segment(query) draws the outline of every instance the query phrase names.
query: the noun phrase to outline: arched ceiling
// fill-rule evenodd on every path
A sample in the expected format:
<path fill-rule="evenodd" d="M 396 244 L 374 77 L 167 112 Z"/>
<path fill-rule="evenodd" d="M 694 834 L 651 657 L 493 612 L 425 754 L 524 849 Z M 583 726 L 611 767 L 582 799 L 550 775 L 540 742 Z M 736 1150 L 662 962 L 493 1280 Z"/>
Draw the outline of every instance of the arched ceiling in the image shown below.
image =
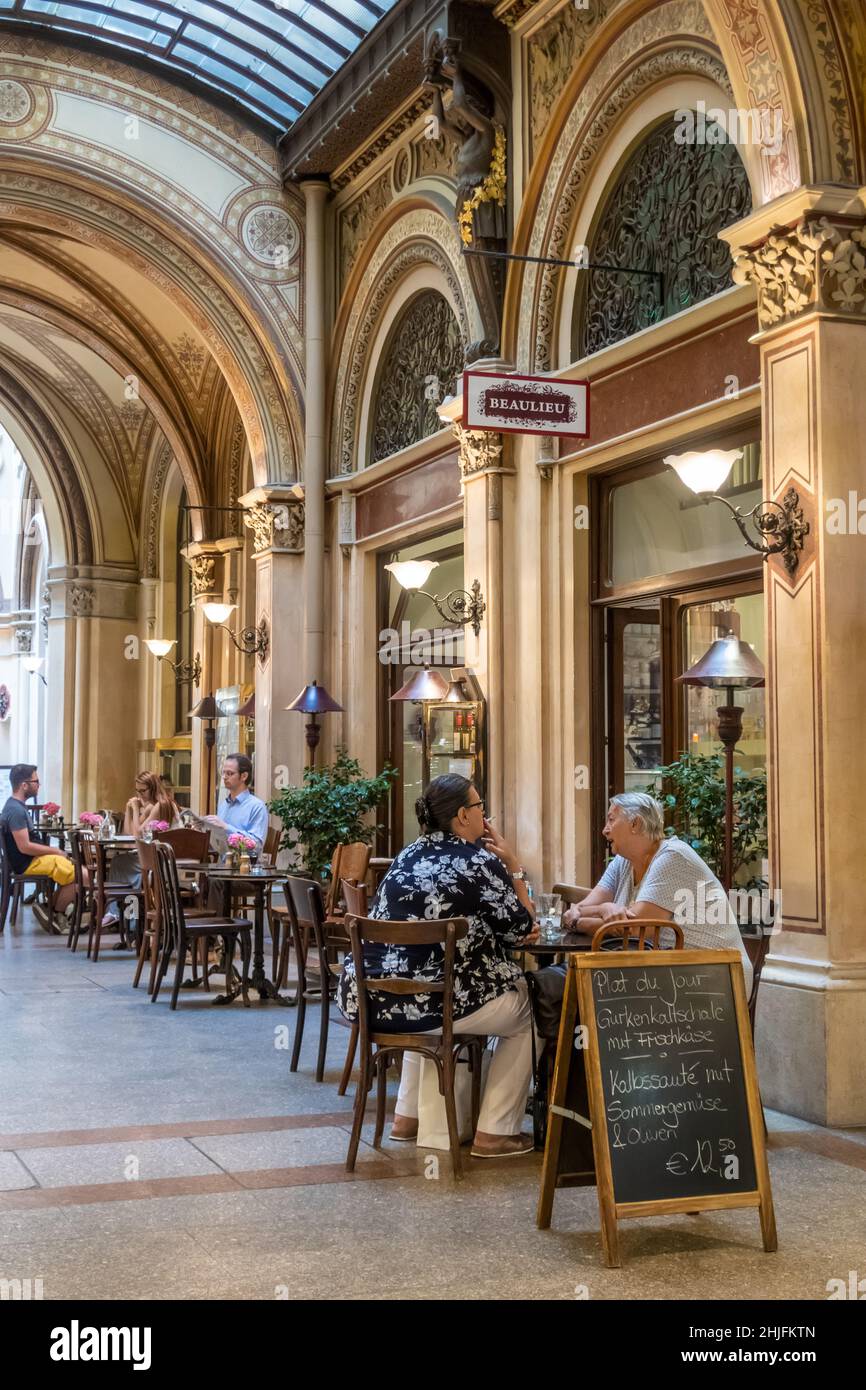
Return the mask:
<path fill-rule="evenodd" d="M 283 134 L 393 4 L 394 0 L 237 0 L 160 0 L 152 5 L 135 0 L 0 0 L 0 20 L 59 36 L 72 36 L 128 54 L 132 53 L 223 94 Z"/>

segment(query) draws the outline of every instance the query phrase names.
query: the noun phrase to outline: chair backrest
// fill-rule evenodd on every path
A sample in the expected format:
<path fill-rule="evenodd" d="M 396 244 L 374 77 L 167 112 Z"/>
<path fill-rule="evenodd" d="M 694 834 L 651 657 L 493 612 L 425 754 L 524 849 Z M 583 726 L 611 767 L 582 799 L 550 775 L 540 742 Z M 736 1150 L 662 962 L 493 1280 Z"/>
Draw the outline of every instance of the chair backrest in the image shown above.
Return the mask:
<path fill-rule="evenodd" d="M 361 882 L 366 878 L 371 852 L 371 847 L 359 841 L 340 845 L 335 848 L 331 864 L 331 884 L 326 905 L 327 914 L 333 914 L 339 905 L 341 896 L 341 879 L 346 878 Z"/>
<path fill-rule="evenodd" d="M 161 914 L 160 899 L 156 878 L 157 869 L 153 843 L 138 838 L 136 845 L 142 872 L 142 886 L 145 902 L 145 917 L 154 912 L 157 922 Z"/>
<path fill-rule="evenodd" d="M 5 886 L 7 882 L 11 877 L 12 872 L 7 849 L 6 837 L 9 832 L 4 818 L 0 818 L 0 882 Z"/>
<path fill-rule="evenodd" d="M 350 879 L 341 879 L 342 895 L 346 905 L 347 912 L 358 917 L 366 917 L 368 908 L 367 891 L 366 886 L 363 882 L 358 883 Z"/>
<path fill-rule="evenodd" d="M 309 878 L 295 875 L 286 875 L 284 890 L 286 906 L 292 921 L 299 927 L 312 929 L 314 925 L 311 909 L 309 890 L 312 886 L 318 888 L 321 895 L 321 887 L 316 881 Z"/>
<path fill-rule="evenodd" d="M 276 861 L 280 848 L 282 836 L 282 831 L 278 828 L 270 827 L 267 832 L 262 852 L 262 860 L 266 863 L 274 865 Z"/>
<path fill-rule="evenodd" d="M 370 1027 L 370 994 L 402 996 L 429 994 L 442 995 L 442 1044 L 445 1051 L 452 1046 L 453 1012 L 453 983 L 456 943 L 468 935 L 469 923 L 465 918 L 405 921 L 380 920 L 356 916 L 350 913 L 346 920 L 357 987 L 359 1031 L 362 1049 L 367 1046 L 371 1035 L 376 1036 L 376 1030 Z M 413 977 L 367 977 L 364 959 L 365 944 L 392 946 L 442 945 L 443 949 L 443 966 L 441 980 L 417 979 Z"/>
<path fill-rule="evenodd" d="M 80 841 L 80 836 L 82 832 L 78 830 L 69 831 L 69 837 L 70 851 L 75 873 L 75 883 L 77 888 L 83 889 L 83 875 L 84 863 Z"/>
<path fill-rule="evenodd" d="M 210 847 L 210 833 L 206 830 L 183 827 L 155 833 L 154 840 L 168 844 L 172 847 L 176 859 L 187 859 L 206 864 Z"/>
<path fill-rule="evenodd" d="M 99 886 L 104 882 L 105 862 L 95 832 L 88 830 L 79 830 L 78 835 L 78 841 L 82 862 L 90 877 L 91 888 Z"/>
<path fill-rule="evenodd" d="M 563 883 L 555 883 L 552 888 L 551 892 L 562 899 L 569 905 L 577 904 L 581 902 L 587 897 L 591 890 L 591 888 Z"/>
<path fill-rule="evenodd" d="M 628 949 L 630 941 L 637 941 L 636 950 L 659 949 L 660 934 L 663 929 L 671 929 L 675 934 L 675 950 L 683 949 L 684 937 L 681 927 L 671 920 L 635 918 L 628 921 L 626 931 L 622 922 L 606 923 L 595 932 L 592 939 L 591 949 L 595 951 L 601 949 L 601 945 L 606 936 L 612 942 L 618 937 L 620 941 L 620 950 Z"/>
<path fill-rule="evenodd" d="M 167 929 L 171 933 L 173 944 L 176 950 L 180 947 L 181 935 L 185 922 L 180 894 L 180 889 L 174 852 L 171 845 L 153 841 L 149 847 L 152 853 L 161 914 Z"/>

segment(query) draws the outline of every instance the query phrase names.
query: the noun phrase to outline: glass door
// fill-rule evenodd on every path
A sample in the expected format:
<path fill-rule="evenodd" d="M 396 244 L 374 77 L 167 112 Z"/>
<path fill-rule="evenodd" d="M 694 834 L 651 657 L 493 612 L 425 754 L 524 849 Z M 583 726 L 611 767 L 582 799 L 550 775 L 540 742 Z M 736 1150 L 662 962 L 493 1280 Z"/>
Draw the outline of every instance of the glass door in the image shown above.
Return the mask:
<path fill-rule="evenodd" d="M 658 770 L 663 764 L 664 753 L 663 744 L 662 635 L 660 606 L 608 609 L 608 795 L 629 791 L 642 791 L 659 784 Z"/>

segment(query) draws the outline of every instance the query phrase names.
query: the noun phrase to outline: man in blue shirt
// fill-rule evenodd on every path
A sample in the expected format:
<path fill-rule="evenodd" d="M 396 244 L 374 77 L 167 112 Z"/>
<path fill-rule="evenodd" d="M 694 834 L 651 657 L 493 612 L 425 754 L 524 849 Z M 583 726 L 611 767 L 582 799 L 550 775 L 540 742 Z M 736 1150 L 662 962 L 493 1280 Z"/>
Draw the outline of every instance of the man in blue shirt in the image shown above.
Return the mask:
<path fill-rule="evenodd" d="M 225 757 L 222 772 L 222 780 L 227 794 L 219 804 L 218 815 L 204 818 L 211 823 L 222 827 L 230 834 L 240 832 L 255 840 L 258 852 L 262 852 L 269 827 L 269 815 L 266 803 L 252 794 L 249 788 L 253 771 L 251 759 L 240 752 Z"/>

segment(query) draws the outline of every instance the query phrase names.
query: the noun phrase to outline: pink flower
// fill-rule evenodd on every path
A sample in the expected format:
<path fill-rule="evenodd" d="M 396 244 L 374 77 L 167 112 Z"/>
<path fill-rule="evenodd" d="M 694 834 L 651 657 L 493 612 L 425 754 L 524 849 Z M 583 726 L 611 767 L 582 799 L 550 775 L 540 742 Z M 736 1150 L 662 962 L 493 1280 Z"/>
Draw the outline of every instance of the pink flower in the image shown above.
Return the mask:
<path fill-rule="evenodd" d="M 44 804 L 42 809 L 44 813 L 49 816 L 54 816 L 61 809 L 58 803 L 48 802 Z"/>
<path fill-rule="evenodd" d="M 148 823 L 150 827 L 154 832 L 161 833 L 169 830 L 169 823 L 163 820 L 153 820 Z"/>
<path fill-rule="evenodd" d="M 240 832 L 228 836 L 227 843 L 234 849 L 243 849 L 248 851 L 256 849 L 256 841 Z"/>
<path fill-rule="evenodd" d="M 90 826 L 96 826 L 102 824 L 102 817 L 97 814 L 84 812 L 80 814 L 79 819 L 82 824 Z"/>

